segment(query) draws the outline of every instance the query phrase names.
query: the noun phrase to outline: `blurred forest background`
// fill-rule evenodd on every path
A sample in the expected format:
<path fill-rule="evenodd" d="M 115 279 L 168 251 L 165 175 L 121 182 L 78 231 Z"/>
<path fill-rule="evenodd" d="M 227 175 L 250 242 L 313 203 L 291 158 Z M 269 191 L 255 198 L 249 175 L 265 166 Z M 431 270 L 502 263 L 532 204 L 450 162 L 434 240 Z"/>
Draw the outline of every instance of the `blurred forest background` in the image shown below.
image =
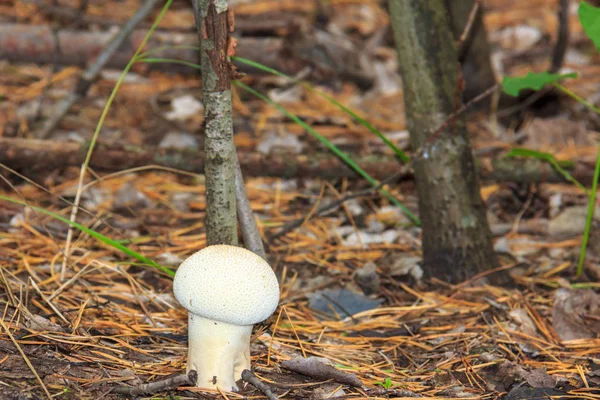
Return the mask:
<path fill-rule="evenodd" d="M 402 160 L 373 130 L 411 157 L 427 157 L 423 148 L 411 148 L 399 65 L 387 2 L 376 0 L 229 0 L 235 15 L 236 63 L 243 84 L 267 98 L 268 102 L 239 86 L 232 86 L 234 139 L 249 198 L 269 260 L 281 280 L 282 300 L 274 316 L 254 332 L 252 346 L 254 372 L 283 399 L 450 398 L 474 399 L 597 398 L 600 394 L 600 231 L 596 220 L 588 220 L 598 147 L 600 116 L 592 107 L 600 102 L 600 55 L 580 24 L 577 0 L 490 0 L 457 2 L 448 18 L 463 66 L 465 119 L 499 267 L 464 276 L 440 262 L 438 274 L 424 268 L 423 231 L 411 216 L 420 217 L 413 164 Z M 161 1 L 119 0 L 0 0 L 0 196 L 0 380 L 0 399 L 118 399 L 115 389 L 163 379 L 185 371 L 187 315 L 173 299 L 170 272 L 192 253 L 206 246 L 202 89 L 194 17 L 190 1 L 175 0 L 144 47 L 144 61 L 134 63 L 122 81 L 118 80 L 165 4 Z M 580 75 L 553 86 L 511 97 L 489 87 L 504 77 L 545 71 Z M 281 362 L 299 356 L 317 356 L 360 380 L 354 386 L 333 376 L 310 377 L 281 368 Z M 136 398 L 226 398 L 221 394 L 186 386 Z M 375 186 L 351 169 L 321 138 L 346 154 L 375 180 Z M 227 393 L 229 399 L 266 397 L 250 385 L 242 394 Z M 76 219 L 83 229 L 68 230 L 73 202 L 81 204 Z M 490 272 L 502 272 L 503 278 L 495 283 L 484 280 Z M 117 83 L 119 87 L 106 116 L 102 113 Z M 83 190 L 77 190 L 83 164 L 87 163 Z M 579 252 L 584 237 L 588 244 L 584 259 Z M 290 75 L 294 80 L 268 72 L 268 68 Z M 120 34 L 123 42 L 105 55 Z M 470 56 L 474 43 L 485 47 Z M 449 282 L 460 274 L 468 280 Z"/>

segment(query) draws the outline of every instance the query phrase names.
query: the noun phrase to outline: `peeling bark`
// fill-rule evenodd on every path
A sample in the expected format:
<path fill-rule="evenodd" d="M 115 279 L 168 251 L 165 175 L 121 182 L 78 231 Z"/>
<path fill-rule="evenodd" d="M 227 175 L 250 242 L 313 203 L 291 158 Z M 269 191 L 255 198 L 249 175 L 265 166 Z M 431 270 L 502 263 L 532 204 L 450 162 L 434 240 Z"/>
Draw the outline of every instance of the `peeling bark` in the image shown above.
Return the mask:
<path fill-rule="evenodd" d="M 206 189 L 206 225 L 208 245 L 221 244 L 238 245 L 237 229 L 235 179 L 236 154 L 233 139 L 232 106 L 230 89 L 233 69 L 228 59 L 228 50 L 231 32 L 233 31 L 232 20 L 229 13 L 226 0 L 193 0 L 196 25 L 200 42 L 200 52 L 205 124 L 204 135 Z"/>

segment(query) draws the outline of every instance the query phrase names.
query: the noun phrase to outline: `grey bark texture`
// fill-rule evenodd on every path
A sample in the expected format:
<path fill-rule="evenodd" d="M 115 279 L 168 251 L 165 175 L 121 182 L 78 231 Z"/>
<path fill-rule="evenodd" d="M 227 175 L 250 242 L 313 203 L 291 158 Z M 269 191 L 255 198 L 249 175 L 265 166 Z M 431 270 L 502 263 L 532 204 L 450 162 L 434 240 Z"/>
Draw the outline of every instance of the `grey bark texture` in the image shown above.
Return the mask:
<path fill-rule="evenodd" d="M 457 118 L 430 144 L 427 140 L 461 104 L 458 55 L 443 0 L 389 0 L 391 16 L 403 85 L 411 147 L 415 149 L 424 148 L 423 156 L 414 160 L 415 179 L 419 198 L 419 208 L 423 229 L 423 247 L 424 269 L 428 275 L 450 282 L 459 282 L 497 266 L 486 216 L 463 116 Z"/>
<path fill-rule="evenodd" d="M 232 107 L 230 90 L 232 74 L 227 57 L 230 33 L 233 29 L 226 0 L 193 0 L 196 25 L 200 42 L 200 51 L 205 125 L 205 136 L 204 147 L 206 156 L 205 165 L 206 187 L 206 228 L 208 245 L 221 244 L 238 245 L 237 229 L 235 189 L 235 175 L 236 155 L 233 140 L 233 128 L 231 112 Z"/>
<path fill-rule="evenodd" d="M 263 243 L 250 202 L 248 198 L 242 171 L 236 156 L 235 182 L 236 196 L 237 214 L 245 247 L 266 260 L 266 254 Z"/>

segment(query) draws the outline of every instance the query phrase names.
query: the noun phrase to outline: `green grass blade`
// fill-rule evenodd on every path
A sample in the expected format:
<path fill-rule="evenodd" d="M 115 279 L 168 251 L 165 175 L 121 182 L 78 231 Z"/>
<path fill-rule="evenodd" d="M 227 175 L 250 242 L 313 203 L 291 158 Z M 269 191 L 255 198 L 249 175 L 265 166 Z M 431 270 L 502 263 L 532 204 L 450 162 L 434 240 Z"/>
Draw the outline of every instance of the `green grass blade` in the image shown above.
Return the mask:
<path fill-rule="evenodd" d="M 183 65 L 193 68 L 200 69 L 200 65 L 183 60 L 174 59 L 166 58 L 139 58 L 138 57 L 137 62 L 152 63 L 169 63 Z"/>
<path fill-rule="evenodd" d="M 535 158 L 543 161 L 548 163 L 560 174 L 567 180 L 582 190 L 585 194 L 589 196 L 589 193 L 587 188 L 573 177 L 572 175 L 561 166 L 561 164 L 552 154 L 533 150 L 524 148 L 515 148 L 505 155 L 505 157 L 518 157 L 518 156 Z"/>
<path fill-rule="evenodd" d="M 598 150 L 592 186 L 589 196 L 588 212 L 586 219 L 586 225 L 584 231 L 580 252 L 577 270 L 577 276 L 580 276 L 582 274 L 584 267 L 584 262 L 586 254 L 587 246 L 595 209 L 595 204 L 596 192 L 598 184 L 598 180 L 600 176 L 600 146 L 598 146 Z"/>
<path fill-rule="evenodd" d="M 112 104 L 127 74 L 135 63 L 137 58 L 149 40 L 151 36 L 168 10 L 174 0 L 167 0 L 154 22 L 126 66 L 123 70 L 112 91 L 104 107 L 91 140 L 83 163 L 80 170 L 80 174 L 78 183 L 78 187 L 73 206 L 70 219 L 74 221 L 76 218 L 82 192 L 84 179 L 95 147 L 99 136 Z M 70 225 L 68 232 L 65 250 L 65 258 L 63 261 L 63 266 L 61 272 L 61 280 L 64 275 L 65 268 L 67 259 L 70 255 L 70 249 L 72 230 Z"/>
<path fill-rule="evenodd" d="M 269 73 L 279 76 L 301 85 L 308 89 L 310 91 L 324 98 L 350 116 L 382 140 L 397 156 L 402 162 L 407 163 L 410 159 L 405 153 L 396 146 L 384 135 L 367 121 L 359 116 L 353 111 L 337 101 L 330 96 L 316 89 L 309 84 L 301 81 L 269 67 L 251 60 L 236 56 L 232 56 L 231 59 L 253 67 L 263 71 Z"/>
<path fill-rule="evenodd" d="M 171 5 L 174 0 L 167 0 L 154 22 L 138 47 L 135 53 L 123 70 L 112 91 L 106 103 L 91 140 L 89 148 L 87 152 L 83 167 L 82 167 L 85 171 L 88 166 L 99 135 L 110 108 L 123 82 L 125 77 L 135 63 L 139 55 L 142 51 L 146 44 Z"/>
<path fill-rule="evenodd" d="M 165 267 L 160 265 L 123 245 L 121 243 L 99 233 L 87 227 L 55 213 L 39 207 L 30 205 L 23 201 L 0 195 L 0 199 L 6 201 L 25 206 L 49 216 L 84 232 L 105 244 L 110 246 L 140 261 L 149 266 L 151 266 L 164 273 L 172 277 L 176 274 L 173 271 Z"/>
<path fill-rule="evenodd" d="M 352 160 L 347 154 L 343 152 L 327 139 L 321 135 L 298 117 L 288 111 L 283 107 L 262 94 L 244 84 L 239 81 L 234 81 L 235 84 L 267 103 L 276 108 L 305 129 L 322 143 L 337 156 L 347 164 L 362 177 L 374 186 L 378 186 L 378 182 Z M 420 220 L 397 199 L 385 189 L 379 189 L 384 196 L 401 210 L 410 220 L 415 225 L 420 226 Z M 137 60 L 141 62 L 157 63 L 162 62 L 172 63 L 177 63 L 199 69 L 200 65 L 181 60 L 162 58 L 145 58 Z M 278 74 L 285 75 L 274 70 Z"/>
<path fill-rule="evenodd" d="M 163 50 L 191 50 L 200 51 L 200 46 L 184 45 L 176 45 L 174 46 L 160 46 L 151 49 L 138 55 L 138 59 L 145 58 L 149 56 L 150 55 Z"/>
<path fill-rule="evenodd" d="M 581 104 L 582 104 L 598 114 L 600 114 L 600 108 L 596 107 L 595 105 L 583 98 L 564 86 L 558 83 L 553 83 L 553 86 L 560 90 L 563 93 L 572 98 Z"/>
<path fill-rule="evenodd" d="M 331 142 L 316 131 L 298 117 L 267 97 L 246 85 L 238 81 L 233 83 L 274 107 L 305 129 L 322 143 L 338 157 L 348 165 L 362 177 L 374 186 L 378 186 L 378 182 L 359 166 L 345 153 L 338 148 Z M 420 225 L 419 219 L 390 193 L 384 189 L 380 189 L 380 192 L 389 200 L 394 204 L 399 207 L 402 212 L 416 225 Z"/>

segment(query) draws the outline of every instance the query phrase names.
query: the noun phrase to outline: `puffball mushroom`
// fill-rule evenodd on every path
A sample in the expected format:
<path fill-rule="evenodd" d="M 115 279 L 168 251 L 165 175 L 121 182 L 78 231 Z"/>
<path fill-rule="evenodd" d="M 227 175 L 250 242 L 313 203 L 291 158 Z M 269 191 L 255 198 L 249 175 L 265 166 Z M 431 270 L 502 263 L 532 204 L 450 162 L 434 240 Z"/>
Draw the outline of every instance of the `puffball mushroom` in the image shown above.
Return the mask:
<path fill-rule="evenodd" d="M 250 339 L 253 325 L 266 319 L 275 311 L 279 301 L 279 287 L 277 279 L 271 267 L 264 259 L 252 252 L 243 248 L 229 245 L 211 245 L 197 252 L 185 260 L 178 269 L 174 278 L 173 287 L 174 294 L 179 303 L 189 311 L 187 372 L 195 369 L 199 375 L 195 386 L 211 389 L 218 387 L 224 390 L 237 390 L 236 381 L 240 379 L 243 369 L 250 369 Z"/>

